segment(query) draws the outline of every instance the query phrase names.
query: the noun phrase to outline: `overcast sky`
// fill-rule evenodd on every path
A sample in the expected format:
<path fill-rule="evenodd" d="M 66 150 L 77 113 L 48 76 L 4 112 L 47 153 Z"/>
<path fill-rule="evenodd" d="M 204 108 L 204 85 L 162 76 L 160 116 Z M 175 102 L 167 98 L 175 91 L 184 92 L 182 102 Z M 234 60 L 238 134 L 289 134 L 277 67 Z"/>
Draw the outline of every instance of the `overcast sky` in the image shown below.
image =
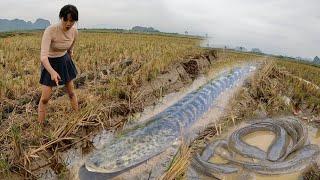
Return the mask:
<path fill-rule="evenodd" d="M 205 35 L 207 33 L 211 38 L 210 43 L 217 46 L 221 46 L 225 45 L 233 47 L 238 46 L 243 46 L 249 49 L 256 47 L 267 53 L 280 54 L 293 56 L 312 57 L 320 54 L 320 0 L 196 0 L 97 0 L 0 0 L 0 18 L 12 19 L 17 18 L 34 22 L 39 17 L 50 20 L 52 24 L 58 22 L 58 14 L 61 7 L 68 3 L 76 5 L 79 11 L 79 20 L 78 27 L 83 27 L 130 28 L 135 25 L 150 26 L 165 32 L 177 32 L 182 33 L 187 30 L 191 34 Z"/>

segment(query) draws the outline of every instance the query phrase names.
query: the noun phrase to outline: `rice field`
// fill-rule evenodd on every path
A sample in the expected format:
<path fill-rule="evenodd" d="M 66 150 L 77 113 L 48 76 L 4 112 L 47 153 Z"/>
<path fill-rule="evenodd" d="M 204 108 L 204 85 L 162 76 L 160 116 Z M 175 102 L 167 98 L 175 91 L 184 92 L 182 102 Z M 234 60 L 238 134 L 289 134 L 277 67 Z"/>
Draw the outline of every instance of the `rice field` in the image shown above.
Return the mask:
<path fill-rule="evenodd" d="M 47 112 L 48 126 L 42 127 L 37 124 L 37 107 L 40 96 L 40 84 L 38 83 L 40 75 L 40 45 L 42 32 L 34 32 L 0 35 L 0 42 L 0 104 L 0 177 L 9 178 L 37 178 L 36 172 L 40 169 L 49 167 L 62 178 L 68 177 L 68 172 L 60 157 L 60 153 L 75 146 L 81 146 L 84 153 L 92 149 L 90 138 L 95 133 L 103 129 L 114 131 L 120 130 L 127 122 L 132 114 L 142 111 L 148 101 L 155 103 L 165 92 L 166 86 L 160 93 L 155 88 L 153 100 L 140 89 L 146 84 L 153 81 L 158 76 L 171 70 L 175 64 L 203 55 L 207 50 L 200 47 L 201 38 L 186 36 L 169 36 L 153 34 L 138 34 L 86 31 L 80 31 L 73 58 L 79 72 L 78 78 L 75 82 L 75 91 L 78 96 L 80 111 L 73 113 L 63 87 L 55 88 L 48 106 Z M 266 62 L 258 74 L 239 92 L 230 106 L 232 110 L 221 122 L 223 128 L 257 115 L 253 113 L 264 111 L 269 114 L 292 113 L 297 110 L 308 112 L 308 117 L 315 116 L 319 117 L 320 108 L 319 93 L 315 87 L 320 85 L 320 68 L 308 65 L 303 65 L 282 59 L 247 53 L 221 50 L 217 50 L 217 59 L 210 64 L 210 69 L 205 73 L 210 74 L 229 66 L 250 61 Z M 175 159 L 168 171 L 163 177 L 183 177 L 184 167 L 188 164 L 186 156 L 178 158 L 185 153 L 192 154 L 186 145 L 182 145 L 182 151 Z M 212 137 L 216 132 L 215 128 L 211 128 L 199 136 L 199 141 L 204 140 L 207 135 Z M 292 102 L 289 107 L 282 101 L 283 97 L 288 97 Z"/>
<path fill-rule="evenodd" d="M 98 33 L 80 32 L 80 36 L 75 48 L 75 52 L 74 60 L 80 73 L 85 73 L 94 72 L 103 68 L 107 68 L 112 63 L 116 63 L 126 59 L 131 59 L 133 62 L 143 66 L 140 68 L 140 72 L 134 75 L 140 78 L 152 78 L 158 73 L 164 70 L 173 62 L 181 60 L 184 56 L 200 53 L 199 44 L 199 39 L 194 38 L 172 37 L 168 36 L 136 34 L 114 33 Z M 0 93 L 1 97 L 7 97 L 13 99 L 20 96 L 25 93 L 38 88 L 39 70 L 40 61 L 39 56 L 42 33 L 34 33 L 26 35 L 19 35 L 0 39 L 0 49 L 2 53 L 0 73 L 4 74 L 0 82 Z"/>
<path fill-rule="evenodd" d="M 151 81 L 159 74 L 170 69 L 171 65 L 181 62 L 184 58 L 202 53 L 204 50 L 199 47 L 201 39 L 193 37 L 185 37 L 158 35 L 135 34 L 104 32 L 94 32 L 80 31 L 78 40 L 75 47 L 75 53 L 73 58 L 79 72 L 78 79 L 76 83 L 76 91 L 81 109 L 79 113 L 72 112 L 69 102 L 62 87 L 55 88 L 47 110 L 48 127 L 40 127 L 37 123 L 37 107 L 40 96 L 40 84 L 38 83 L 40 75 L 40 47 L 42 32 L 7 34 L 0 38 L 0 71 L 2 75 L 0 79 L 0 143 L 0 174 L 9 176 L 15 173 L 22 177 L 35 178 L 34 172 L 41 166 L 46 167 L 56 164 L 53 168 L 57 173 L 62 173 L 64 168 L 58 159 L 58 152 L 71 147 L 81 141 L 85 147 L 90 148 L 90 143 L 87 139 L 91 132 L 101 129 L 120 129 L 124 124 L 128 116 L 137 111 L 141 111 L 143 106 L 143 93 L 138 92 L 138 88 L 142 83 Z M 40 162 L 49 157 L 53 159 L 48 162 Z M 130 63 L 130 68 L 126 68 L 126 63 Z M 37 165 L 32 162 L 39 161 Z"/>

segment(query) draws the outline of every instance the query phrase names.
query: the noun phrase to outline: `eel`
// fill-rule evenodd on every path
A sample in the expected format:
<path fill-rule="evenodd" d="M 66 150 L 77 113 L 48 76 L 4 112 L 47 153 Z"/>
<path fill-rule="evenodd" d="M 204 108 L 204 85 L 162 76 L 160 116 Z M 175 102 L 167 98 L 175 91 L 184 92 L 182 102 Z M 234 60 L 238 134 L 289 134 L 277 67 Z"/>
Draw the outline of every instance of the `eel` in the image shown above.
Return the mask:
<path fill-rule="evenodd" d="M 227 174 L 237 172 L 235 169 L 243 168 L 247 170 L 266 175 L 275 175 L 295 172 L 305 168 L 320 155 L 320 150 L 319 145 L 307 143 L 308 135 L 306 126 L 301 123 L 296 117 L 282 117 L 281 118 L 271 119 L 270 118 L 250 121 L 249 125 L 238 129 L 233 132 L 227 140 L 220 139 L 214 141 L 206 146 L 201 156 L 196 154 L 192 161 L 192 167 L 197 166 L 195 169 L 201 172 L 206 172 L 203 174 Z M 241 137 L 257 131 L 270 131 L 275 133 L 276 137 L 266 152 L 254 146 L 252 146 L 241 140 Z M 226 164 L 211 163 L 207 161 L 216 154 L 229 162 Z M 261 161 L 255 162 L 236 159 L 235 154 L 241 155 L 242 156 L 258 159 Z"/>
<path fill-rule="evenodd" d="M 268 124 L 264 124 L 260 123 L 262 124 L 253 124 L 250 126 L 245 127 L 233 132 L 229 138 L 228 144 L 229 148 L 245 157 L 248 157 L 262 160 L 267 159 L 271 161 L 275 161 L 281 158 L 282 156 L 285 152 L 288 138 L 287 135 L 286 131 L 281 126 Z M 269 148 L 267 152 L 266 152 L 255 146 L 250 145 L 245 142 L 241 139 L 242 137 L 251 133 L 255 132 L 257 131 L 271 131 L 275 133 L 276 137 Z"/>

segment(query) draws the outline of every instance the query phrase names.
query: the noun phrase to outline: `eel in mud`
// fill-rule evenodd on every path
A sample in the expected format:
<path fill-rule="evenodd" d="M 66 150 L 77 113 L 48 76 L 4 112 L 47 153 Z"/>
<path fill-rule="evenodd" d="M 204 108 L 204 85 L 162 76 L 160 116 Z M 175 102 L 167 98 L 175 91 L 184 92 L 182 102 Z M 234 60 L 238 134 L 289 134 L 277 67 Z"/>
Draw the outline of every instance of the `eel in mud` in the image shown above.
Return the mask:
<path fill-rule="evenodd" d="M 212 177 L 216 177 L 212 175 L 217 172 L 220 173 L 226 173 L 224 174 L 234 173 L 238 171 L 238 168 L 233 165 L 230 165 L 230 163 L 224 164 L 218 164 L 206 162 L 215 154 L 215 149 L 220 146 L 226 145 L 228 143 L 224 140 L 218 140 L 220 141 L 216 141 L 208 145 L 202 153 L 201 156 L 198 154 L 196 154 L 194 158 L 192 160 L 192 167 L 197 170 L 200 171 L 208 176 Z"/>
<path fill-rule="evenodd" d="M 310 164 L 315 157 L 319 155 L 320 151 L 319 146 L 314 144 L 310 144 L 305 146 L 304 146 L 300 149 L 289 155 L 288 158 L 281 162 L 272 162 L 274 163 L 269 162 L 257 163 L 256 165 L 248 164 L 244 164 L 243 167 L 252 171 L 256 172 L 260 174 L 270 175 L 274 175 L 288 173 L 296 172 L 297 171 L 303 169 Z"/>
<path fill-rule="evenodd" d="M 207 162 L 210 157 L 217 155 L 228 161 L 227 166 L 238 166 L 237 171 L 238 171 L 240 167 L 260 174 L 269 175 L 273 175 L 291 173 L 305 168 L 315 159 L 320 155 L 320 148 L 316 145 L 307 143 L 307 128 L 297 119 L 293 117 L 283 117 L 276 119 L 267 119 L 250 122 L 250 124 L 233 132 L 230 136 L 228 140 L 217 140 L 208 145 L 203 152 L 202 156 L 196 155 L 192 161 L 192 167 L 201 172 L 206 172 L 203 174 L 214 176 L 214 174 L 227 174 L 232 173 L 229 169 L 225 168 L 226 164 L 220 164 Z M 267 153 L 257 147 L 249 145 L 240 139 L 241 137 L 253 132 L 260 131 L 267 131 L 265 130 L 274 132 L 277 136 L 269 147 Z M 235 159 L 233 154 L 238 154 L 243 156 L 261 160 L 258 162 L 254 162 Z M 219 169 L 211 167 L 223 165 Z M 286 137 L 285 133 L 280 132 L 284 130 L 286 132 L 289 138 Z M 285 142 L 287 139 L 291 143 Z M 208 163 L 213 165 L 208 166 Z"/>
<path fill-rule="evenodd" d="M 255 121 L 250 123 L 253 124 L 257 124 L 255 123 L 264 124 L 273 124 L 278 125 L 282 127 L 286 130 L 288 134 L 291 139 L 291 144 L 289 144 L 288 149 L 287 147 L 286 154 L 279 160 L 282 160 L 286 158 L 290 153 L 295 151 L 300 148 L 304 146 L 307 140 L 308 136 L 308 132 L 306 126 L 303 126 L 299 121 L 299 120 L 293 117 L 284 117 L 280 118 L 276 119 L 278 120 L 269 119 L 265 119 L 262 121 Z"/>
<path fill-rule="evenodd" d="M 116 138 L 106 145 L 100 150 L 95 152 L 88 157 L 85 163 L 85 167 L 90 171 L 104 173 L 115 173 L 134 167 L 159 154 L 164 151 L 175 142 L 177 142 L 178 138 L 184 135 L 185 130 L 186 131 L 214 104 L 214 100 L 223 92 L 228 88 L 235 86 L 239 80 L 248 76 L 256 67 L 250 65 L 246 65 L 241 67 L 235 68 L 231 71 L 222 75 L 217 78 L 212 80 L 197 90 L 190 93 L 160 113 L 151 118 L 143 127 L 139 127 L 122 135 L 121 137 Z"/>
<path fill-rule="evenodd" d="M 288 139 L 286 131 L 280 126 L 276 124 L 262 123 L 258 124 L 253 124 L 250 126 L 245 127 L 238 130 L 232 133 L 230 137 L 228 142 L 229 148 L 233 151 L 238 153 L 245 157 L 249 157 L 262 160 L 267 159 L 271 161 L 275 161 L 281 158 L 284 154 L 286 151 L 288 143 Z M 248 144 L 241 139 L 244 136 L 257 131 L 270 131 L 274 132 L 276 136 L 271 146 L 270 145 L 267 152 L 266 152 L 257 147 Z"/>

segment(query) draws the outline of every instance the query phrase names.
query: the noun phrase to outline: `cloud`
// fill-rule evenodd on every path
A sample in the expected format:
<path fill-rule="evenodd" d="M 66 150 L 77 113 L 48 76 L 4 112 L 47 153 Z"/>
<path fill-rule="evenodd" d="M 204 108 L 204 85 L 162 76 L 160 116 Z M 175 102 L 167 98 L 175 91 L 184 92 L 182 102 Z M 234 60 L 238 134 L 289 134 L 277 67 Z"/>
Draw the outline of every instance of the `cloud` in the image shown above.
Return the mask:
<path fill-rule="evenodd" d="M 163 31 L 172 32 L 178 32 L 182 33 L 187 30 L 191 33 L 203 35 L 207 33 L 214 39 L 214 44 L 238 46 L 241 45 L 250 48 L 257 47 L 269 53 L 274 53 L 285 54 L 295 56 L 306 56 L 310 57 L 318 55 L 320 38 L 318 34 L 320 30 L 320 17 L 318 9 L 320 2 L 319 0 L 310 0 L 306 1 L 296 0 L 271 0 L 267 1 L 255 0 L 200 0 L 196 1 L 192 0 L 120 0 L 116 1 L 108 0 L 94 0 L 92 1 L 84 0 L 2 0 L 0 4 L 1 18 L 18 18 L 35 21 L 36 18 L 41 17 L 49 20 L 54 23 L 59 21 L 58 16 L 60 8 L 64 5 L 69 3 L 77 6 L 80 13 L 79 27 L 95 27 L 100 26 L 114 28 L 130 28 L 135 25 L 151 26 Z"/>

